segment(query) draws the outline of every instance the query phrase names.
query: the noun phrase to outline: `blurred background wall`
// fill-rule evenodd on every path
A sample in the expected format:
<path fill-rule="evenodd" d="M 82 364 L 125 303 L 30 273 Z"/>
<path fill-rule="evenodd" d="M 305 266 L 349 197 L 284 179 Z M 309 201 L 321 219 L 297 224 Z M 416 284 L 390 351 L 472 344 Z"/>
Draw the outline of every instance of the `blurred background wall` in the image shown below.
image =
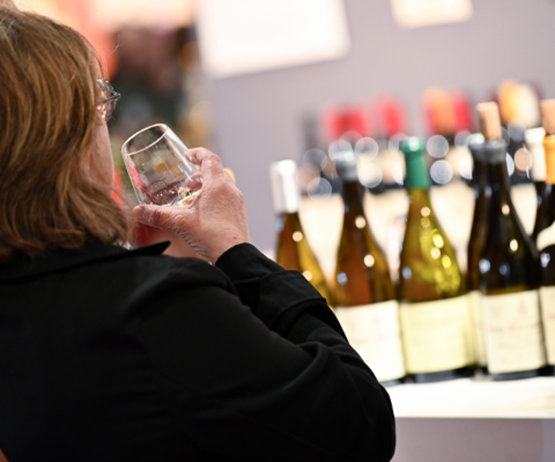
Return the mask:
<path fill-rule="evenodd" d="M 213 81 L 211 96 L 213 104 L 214 148 L 237 173 L 237 181 L 246 198 L 251 225 L 251 237 L 262 249 L 274 246 L 273 215 L 267 164 L 273 161 L 286 158 L 298 159 L 303 149 L 302 117 L 304 113 L 321 109 L 326 103 L 336 101 L 370 101 L 381 93 L 390 93 L 404 100 L 410 116 L 409 134 L 425 135 L 420 99 L 425 89 L 433 85 L 465 91 L 474 103 L 491 99 L 499 82 L 508 78 L 535 83 L 543 97 L 555 97 L 555 58 L 553 50 L 555 43 L 555 0 L 474 0 L 474 15 L 464 22 L 410 29 L 401 28 L 393 19 L 390 2 L 386 0 L 345 0 L 351 45 L 350 53 L 341 60 Z"/>

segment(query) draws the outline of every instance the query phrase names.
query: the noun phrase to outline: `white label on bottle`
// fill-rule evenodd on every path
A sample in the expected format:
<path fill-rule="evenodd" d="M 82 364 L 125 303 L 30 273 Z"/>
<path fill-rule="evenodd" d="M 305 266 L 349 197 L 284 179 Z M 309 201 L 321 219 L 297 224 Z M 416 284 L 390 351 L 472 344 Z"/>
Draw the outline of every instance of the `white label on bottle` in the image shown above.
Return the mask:
<path fill-rule="evenodd" d="M 449 299 L 418 303 L 400 303 L 400 316 L 406 364 L 408 373 L 427 373 L 458 369 L 469 365 L 474 361 L 471 355 L 470 316 L 469 297 L 465 295 Z"/>
<path fill-rule="evenodd" d="M 478 366 L 485 367 L 487 363 L 486 356 L 484 332 L 482 314 L 482 295 L 480 291 L 473 291 L 469 293 L 471 312 L 471 337 L 472 341 L 471 346 L 474 351 L 473 355 Z"/>
<path fill-rule="evenodd" d="M 339 307 L 334 310 L 351 345 L 372 370 L 380 382 L 401 378 L 405 376 L 405 372 L 400 334 L 398 301 L 393 300 L 389 301 L 353 307 Z"/>
<path fill-rule="evenodd" d="M 555 287 L 541 287 L 539 291 L 540 297 L 544 333 L 547 352 L 548 362 L 553 365 L 555 364 Z"/>
<path fill-rule="evenodd" d="M 555 244 L 555 222 L 548 227 L 542 230 L 538 235 L 536 241 L 537 249 L 540 251 L 551 245 Z"/>
<path fill-rule="evenodd" d="M 484 327 L 489 370 L 492 374 L 525 371 L 537 369 L 545 365 L 545 356 L 540 322 L 539 305 L 539 298 L 537 289 L 522 292 L 498 295 L 484 295 L 483 300 Z"/>

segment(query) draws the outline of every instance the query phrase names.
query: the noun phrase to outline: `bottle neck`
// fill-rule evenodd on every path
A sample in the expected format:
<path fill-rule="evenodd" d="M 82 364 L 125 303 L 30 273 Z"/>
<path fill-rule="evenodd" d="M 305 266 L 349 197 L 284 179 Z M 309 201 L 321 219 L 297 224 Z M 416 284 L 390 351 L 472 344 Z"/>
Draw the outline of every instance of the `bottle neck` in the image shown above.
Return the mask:
<path fill-rule="evenodd" d="M 416 152 L 416 153 L 405 154 L 406 162 L 406 172 L 405 185 L 407 190 L 428 190 L 431 183 L 426 160 L 423 152 Z"/>
<path fill-rule="evenodd" d="M 363 199 L 364 189 L 362 185 L 357 181 L 349 180 L 344 180 L 342 186 L 342 196 L 344 203 L 344 212 L 346 213 L 353 210 L 362 213 L 363 209 Z"/>
<path fill-rule="evenodd" d="M 296 213 L 298 212 L 300 204 L 300 196 L 298 190 L 294 187 L 289 188 L 282 188 L 279 195 L 274 195 L 274 210 L 277 216 L 278 215 Z"/>
<path fill-rule="evenodd" d="M 471 184 L 472 187 L 479 190 L 482 190 L 486 188 L 488 184 L 488 164 L 482 148 L 482 143 L 478 144 L 471 144 L 469 145 L 469 149 L 471 153 L 473 162 L 473 168 Z"/>
<path fill-rule="evenodd" d="M 278 235 L 286 234 L 290 234 L 298 228 L 300 227 L 300 220 L 299 216 L 297 212 L 281 212 L 277 214 L 275 225 L 275 230 Z"/>
<path fill-rule="evenodd" d="M 474 162 L 473 181 L 472 179 L 473 186 L 480 190 L 486 189 L 489 185 L 488 172 L 488 165 L 487 161 L 483 160 L 475 160 Z"/>
<path fill-rule="evenodd" d="M 501 203 L 504 204 L 512 204 L 510 193 L 510 187 L 511 183 L 509 178 L 506 157 L 506 146 L 503 141 L 498 140 L 494 141 L 487 141 L 484 145 L 484 150 L 488 163 L 488 181 L 491 188 L 492 194 L 491 200 L 493 205 Z"/>
<path fill-rule="evenodd" d="M 424 207 L 428 207 L 431 212 L 431 205 L 429 193 L 429 189 L 408 189 L 409 203 L 409 209 L 414 210 L 420 211 L 420 209 Z"/>

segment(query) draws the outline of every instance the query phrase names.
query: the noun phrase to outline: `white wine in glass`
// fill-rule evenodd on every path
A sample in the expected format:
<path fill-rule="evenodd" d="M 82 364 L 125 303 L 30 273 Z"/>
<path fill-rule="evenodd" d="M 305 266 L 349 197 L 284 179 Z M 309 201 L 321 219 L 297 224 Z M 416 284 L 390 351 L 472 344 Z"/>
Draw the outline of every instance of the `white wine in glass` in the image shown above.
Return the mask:
<path fill-rule="evenodd" d="M 167 206 L 186 206 L 199 193 L 202 184 L 199 166 L 195 164 L 188 149 L 184 144 L 166 124 L 156 124 L 141 130 L 128 139 L 122 147 L 122 156 L 139 203 Z"/>

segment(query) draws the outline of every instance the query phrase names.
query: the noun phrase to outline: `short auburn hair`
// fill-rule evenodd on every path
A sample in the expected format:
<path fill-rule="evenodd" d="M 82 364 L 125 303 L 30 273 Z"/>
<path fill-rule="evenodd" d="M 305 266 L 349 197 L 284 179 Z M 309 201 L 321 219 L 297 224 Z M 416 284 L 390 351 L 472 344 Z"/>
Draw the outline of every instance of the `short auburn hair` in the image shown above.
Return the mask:
<path fill-rule="evenodd" d="M 99 58 L 87 40 L 73 29 L 40 15 L 0 6 L 0 260 L 11 259 L 16 253 L 35 257 L 53 249 L 82 247 L 86 242 L 97 242 L 109 244 L 124 242 L 129 233 L 128 215 L 106 194 L 105 187 L 97 183 L 91 175 L 91 167 L 94 163 L 94 135 L 99 119 L 100 90 L 97 81 L 102 68 Z"/>

